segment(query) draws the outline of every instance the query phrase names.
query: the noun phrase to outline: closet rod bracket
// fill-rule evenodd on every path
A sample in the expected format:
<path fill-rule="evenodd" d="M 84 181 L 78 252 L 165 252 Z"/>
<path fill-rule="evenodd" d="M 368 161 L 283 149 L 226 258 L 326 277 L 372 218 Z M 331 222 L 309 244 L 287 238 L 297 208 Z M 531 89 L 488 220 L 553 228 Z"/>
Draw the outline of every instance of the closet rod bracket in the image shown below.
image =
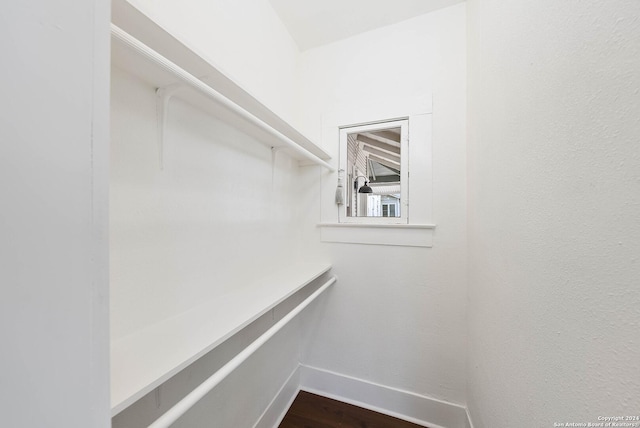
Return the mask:
<path fill-rule="evenodd" d="M 156 88 L 156 104 L 157 126 L 157 136 L 159 160 L 159 166 L 162 171 L 164 168 L 164 152 L 166 129 L 167 114 L 169 101 L 174 94 L 180 89 L 186 86 L 184 83 L 175 83 L 168 85 Z"/>

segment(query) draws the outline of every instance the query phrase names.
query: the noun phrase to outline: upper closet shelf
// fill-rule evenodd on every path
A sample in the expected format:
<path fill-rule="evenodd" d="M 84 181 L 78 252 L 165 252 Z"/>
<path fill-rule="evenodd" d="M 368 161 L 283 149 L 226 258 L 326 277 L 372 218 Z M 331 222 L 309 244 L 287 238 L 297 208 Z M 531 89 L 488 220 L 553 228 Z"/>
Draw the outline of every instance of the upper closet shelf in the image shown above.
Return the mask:
<path fill-rule="evenodd" d="M 208 112 L 243 131 L 271 147 L 286 149 L 294 158 L 320 165 L 334 172 L 335 168 L 325 161 L 331 159 L 330 155 L 286 122 L 190 47 L 180 41 L 143 13 L 125 0 L 117 0 L 113 2 L 111 34 L 112 32 L 112 63 L 124 70 L 138 76 L 159 89 L 159 112 L 161 121 L 169 97 L 175 95 Z"/>

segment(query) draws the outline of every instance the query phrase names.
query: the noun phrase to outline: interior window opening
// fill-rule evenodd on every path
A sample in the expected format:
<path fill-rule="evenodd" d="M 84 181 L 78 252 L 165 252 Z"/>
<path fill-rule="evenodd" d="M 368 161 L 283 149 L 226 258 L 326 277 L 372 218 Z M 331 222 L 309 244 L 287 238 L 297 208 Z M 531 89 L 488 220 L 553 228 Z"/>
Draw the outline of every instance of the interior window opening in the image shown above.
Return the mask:
<path fill-rule="evenodd" d="M 341 144 L 345 145 L 346 156 L 344 168 L 346 172 L 346 182 L 351 184 L 346 186 L 345 214 L 347 218 L 397 218 L 406 217 L 406 195 L 403 202 L 403 194 L 406 194 L 407 181 L 406 160 L 406 149 L 408 137 L 408 120 L 403 120 L 341 128 Z"/>

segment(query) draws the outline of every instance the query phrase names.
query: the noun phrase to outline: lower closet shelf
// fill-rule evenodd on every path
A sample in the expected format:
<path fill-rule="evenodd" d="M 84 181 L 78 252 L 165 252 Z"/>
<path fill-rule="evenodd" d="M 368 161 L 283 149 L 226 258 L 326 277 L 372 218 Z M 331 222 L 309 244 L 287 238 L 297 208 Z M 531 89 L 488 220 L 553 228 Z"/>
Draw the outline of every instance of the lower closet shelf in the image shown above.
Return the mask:
<path fill-rule="evenodd" d="M 112 416 L 117 414 L 224 341 L 228 338 L 331 269 L 330 264 L 301 264 L 263 278 L 238 290 L 198 306 L 186 312 L 114 341 L 111 345 L 111 402 Z"/>

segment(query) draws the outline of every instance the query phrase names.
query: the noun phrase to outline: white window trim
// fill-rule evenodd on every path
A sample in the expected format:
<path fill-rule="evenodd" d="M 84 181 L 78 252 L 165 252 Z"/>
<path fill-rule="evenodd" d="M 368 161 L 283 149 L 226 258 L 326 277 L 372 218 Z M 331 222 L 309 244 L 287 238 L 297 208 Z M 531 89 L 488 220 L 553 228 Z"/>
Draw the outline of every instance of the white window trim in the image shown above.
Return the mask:
<path fill-rule="evenodd" d="M 400 213 L 400 217 L 351 217 L 347 216 L 347 211 L 346 204 L 341 205 L 339 210 L 338 223 L 345 223 L 384 224 L 408 224 L 409 212 L 408 196 L 409 178 L 409 118 L 403 118 L 387 121 L 378 121 L 371 123 L 359 125 L 340 127 L 339 155 L 340 169 L 347 171 L 344 175 L 348 176 L 347 153 L 347 134 L 369 131 L 377 131 L 392 128 L 401 128 L 400 169 L 401 184 Z M 352 186 L 354 183 L 344 183 L 348 186 Z"/>
<path fill-rule="evenodd" d="M 432 212 L 433 185 L 432 146 L 432 98 L 421 96 L 395 99 L 385 98 L 385 104 L 375 105 L 357 105 L 346 106 L 340 110 L 325 113 L 322 118 L 322 145 L 335 159 L 339 158 L 339 129 L 352 124 L 363 124 L 389 121 L 395 119 L 409 118 L 409 134 L 411 135 L 409 165 L 411 170 L 409 176 L 409 195 L 407 199 L 410 209 L 407 224 L 339 223 L 339 206 L 335 204 L 335 192 L 339 172 L 323 174 L 322 185 L 321 220 L 319 225 L 321 241 L 354 244 L 385 245 L 432 247 L 436 226 L 433 221 Z"/>
<path fill-rule="evenodd" d="M 362 224 L 354 223 L 350 224 L 342 223 L 319 224 L 322 243 L 323 242 L 393 246 L 414 247 L 433 247 L 433 242 L 435 225 L 377 224 Z"/>

